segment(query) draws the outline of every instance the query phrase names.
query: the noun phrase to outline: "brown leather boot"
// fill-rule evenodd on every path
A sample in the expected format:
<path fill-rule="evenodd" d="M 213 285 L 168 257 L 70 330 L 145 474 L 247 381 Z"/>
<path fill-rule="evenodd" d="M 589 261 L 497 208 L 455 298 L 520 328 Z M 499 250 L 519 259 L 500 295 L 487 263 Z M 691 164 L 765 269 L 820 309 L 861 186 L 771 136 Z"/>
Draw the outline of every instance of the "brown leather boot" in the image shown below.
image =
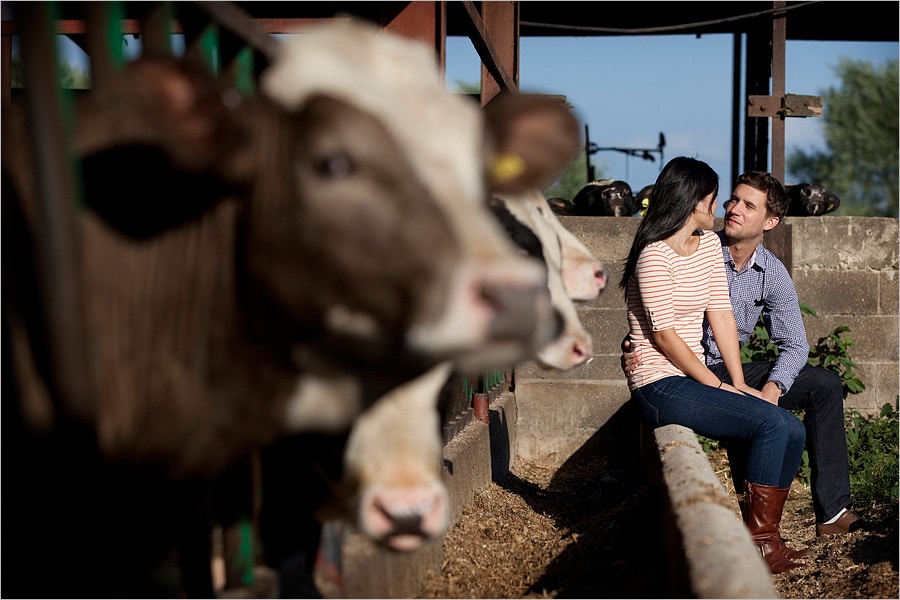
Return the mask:
<path fill-rule="evenodd" d="M 745 524 L 749 523 L 750 515 L 749 501 L 748 500 L 749 494 L 745 493 L 737 496 L 739 506 L 743 521 Z M 785 544 L 785 555 L 790 560 L 794 560 L 802 558 L 808 554 L 809 548 L 804 547 L 798 550 L 792 549 Z M 784 537 L 781 542 L 785 542 Z"/>
<path fill-rule="evenodd" d="M 804 566 L 788 556 L 789 550 L 780 535 L 779 526 L 789 489 L 745 482 L 745 500 L 749 509 L 744 516 L 744 521 L 762 556 L 768 565 L 772 573 L 779 573 Z"/>

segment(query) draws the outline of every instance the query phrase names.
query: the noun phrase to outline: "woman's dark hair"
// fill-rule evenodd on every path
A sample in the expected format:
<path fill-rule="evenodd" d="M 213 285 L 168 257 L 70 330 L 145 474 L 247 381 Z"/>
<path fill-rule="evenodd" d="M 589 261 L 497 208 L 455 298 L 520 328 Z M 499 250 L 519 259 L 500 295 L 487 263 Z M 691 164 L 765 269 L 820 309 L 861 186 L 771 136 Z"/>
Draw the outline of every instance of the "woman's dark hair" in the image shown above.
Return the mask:
<path fill-rule="evenodd" d="M 639 254 L 648 244 L 668 238 L 685 224 L 698 203 L 711 193 L 718 194 L 718 175 L 706 162 L 687 157 L 675 157 L 666 164 L 654 184 L 652 200 L 637 230 L 625 265 L 619 286 L 624 290 L 635 269 Z"/>

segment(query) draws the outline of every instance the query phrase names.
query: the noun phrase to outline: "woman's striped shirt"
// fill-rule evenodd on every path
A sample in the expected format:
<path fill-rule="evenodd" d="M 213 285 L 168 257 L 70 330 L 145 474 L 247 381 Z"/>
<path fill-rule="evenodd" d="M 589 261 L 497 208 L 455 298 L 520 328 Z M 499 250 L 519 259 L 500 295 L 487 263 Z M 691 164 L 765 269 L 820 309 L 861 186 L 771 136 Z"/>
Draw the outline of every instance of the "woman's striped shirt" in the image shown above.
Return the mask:
<path fill-rule="evenodd" d="M 629 378 L 629 389 L 634 389 L 668 376 L 685 374 L 672 363 L 653 342 L 654 332 L 673 328 L 702 364 L 704 360 L 702 343 L 704 312 L 709 311 L 732 310 L 722 255 L 721 239 L 711 231 L 701 231 L 699 247 L 691 256 L 678 255 L 664 240 L 648 244 L 639 255 L 635 271 L 626 288 L 626 297 L 630 340 L 640 359 L 640 365 Z"/>

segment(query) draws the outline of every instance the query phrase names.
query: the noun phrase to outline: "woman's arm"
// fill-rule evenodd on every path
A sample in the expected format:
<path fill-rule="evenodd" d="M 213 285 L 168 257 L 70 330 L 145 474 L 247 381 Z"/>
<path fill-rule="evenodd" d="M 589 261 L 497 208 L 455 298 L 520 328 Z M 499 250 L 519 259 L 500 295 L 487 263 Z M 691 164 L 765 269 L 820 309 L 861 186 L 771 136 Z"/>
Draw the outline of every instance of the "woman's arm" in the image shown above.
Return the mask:
<path fill-rule="evenodd" d="M 715 387 L 720 387 L 721 383 L 717 376 L 702 363 L 673 328 L 653 332 L 653 341 L 672 363 L 689 377 L 701 383 Z"/>
<path fill-rule="evenodd" d="M 721 355 L 732 380 L 732 386 L 739 391 L 764 399 L 761 392 L 747 385 L 744 380 L 743 369 L 741 363 L 738 336 L 733 312 L 729 310 L 711 310 L 706 312 L 706 317 L 709 323 Z"/>

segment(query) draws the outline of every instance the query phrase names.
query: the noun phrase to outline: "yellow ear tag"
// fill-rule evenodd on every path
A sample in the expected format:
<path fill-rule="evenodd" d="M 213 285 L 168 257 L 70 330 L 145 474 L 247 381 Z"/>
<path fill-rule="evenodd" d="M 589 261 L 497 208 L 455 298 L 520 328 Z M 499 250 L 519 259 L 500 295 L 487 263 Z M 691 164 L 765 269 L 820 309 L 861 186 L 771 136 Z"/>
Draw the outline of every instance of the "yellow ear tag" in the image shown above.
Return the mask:
<path fill-rule="evenodd" d="M 501 184 L 512 180 L 524 173 L 526 168 L 525 161 L 518 155 L 509 153 L 505 153 L 498 156 L 493 162 L 490 172 L 493 184 Z"/>
<path fill-rule="evenodd" d="M 647 209 L 649 205 L 649 197 L 645 197 L 641 202 L 642 209 L 641 209 L 640 213 L 641 217 L 646 216 Z"/>

